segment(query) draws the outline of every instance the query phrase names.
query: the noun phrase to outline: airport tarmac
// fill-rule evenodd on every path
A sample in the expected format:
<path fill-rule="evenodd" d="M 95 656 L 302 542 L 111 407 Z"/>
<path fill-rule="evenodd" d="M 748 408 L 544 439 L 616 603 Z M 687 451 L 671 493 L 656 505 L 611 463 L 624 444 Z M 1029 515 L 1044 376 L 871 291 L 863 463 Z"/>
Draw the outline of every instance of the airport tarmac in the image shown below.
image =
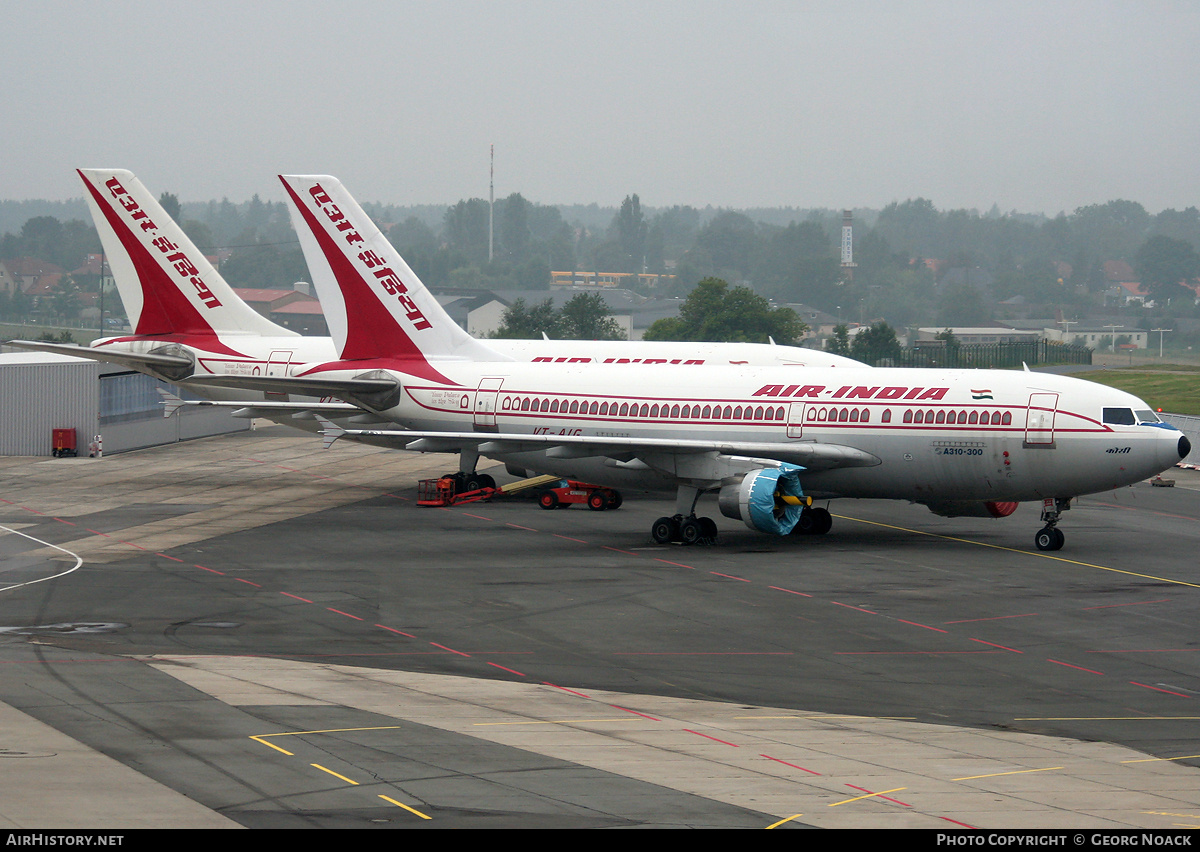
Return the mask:
<path fill-rule="evenodd" d="M 405 454 L 341 442 L 325 452 L 314 438 L 276 427 L 98 459 L 0 458 L 0 800 L 4 828 L 271 827 L 653 827 L 1200 828 L 1200 648 L 1194 631 L 1200 583 L 1200 473 L 1171 470 L 1176 488 L 1142 486 L 1083 498 L 1063 519 L 1067 547 L 1056 554 L 1034 551 L 1035 506 L 1001 520 L 940 518 L 917 506 L 885 501 L 837 501 L 828 536 L 770 538 L 721 517 L 710 499 L 699 510 L 719 520 L 722 541 L 714 547 L 657 546 L 648 531 L 670 502 L 628 493 L 620 511 L 545 510 L 518 500 L 436 509 L 415 506 L 415 482 L 454 467 L 453 457 Z"/>

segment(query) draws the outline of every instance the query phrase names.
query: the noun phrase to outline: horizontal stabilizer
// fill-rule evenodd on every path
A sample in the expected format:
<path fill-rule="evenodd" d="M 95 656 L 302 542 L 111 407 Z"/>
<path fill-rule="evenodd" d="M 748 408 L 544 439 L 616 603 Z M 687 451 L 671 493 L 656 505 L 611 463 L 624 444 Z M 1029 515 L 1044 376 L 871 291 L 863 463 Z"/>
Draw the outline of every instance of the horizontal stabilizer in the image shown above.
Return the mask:
<path fill-rule="evenodd" d="M 296 394 L 319 397 L 332 396 L 358 396 L 365 397 L 390 395 L 399 391 L 400 381 L 391 377 L 342 379 L 329 377 L 241 376 L 222 375 L 216 376 L 193 377 L 191 383 L 214 387 L 225 387 L 274 393 Z"/>
<path fill-rule="evenodd" d="M 147 370 L 166 375 L 175 380 L 186 378 L 194 368 L 193 360 L 187 356 L 155 353 L 135 353 L 82 346 L 70 344 L 60 344 L 37 341 L 13 340 L 6 345 L 28 350 L 48 352 L 121 365 L 142 371 Z"/>

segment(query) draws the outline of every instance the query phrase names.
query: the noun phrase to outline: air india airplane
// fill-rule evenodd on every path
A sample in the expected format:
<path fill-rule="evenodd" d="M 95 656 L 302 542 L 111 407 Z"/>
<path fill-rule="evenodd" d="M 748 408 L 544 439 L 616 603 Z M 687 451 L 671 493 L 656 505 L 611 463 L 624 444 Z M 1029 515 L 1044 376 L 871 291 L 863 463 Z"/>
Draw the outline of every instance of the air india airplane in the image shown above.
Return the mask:
<path fill-rule="evenodd" d="M 692 543 L 716 540 L 716 522 L 694 514 L 700 495 L 716 492 L 721 513 L 763 533 L 827 532 L 831 516 L 810 502 L 841 497 L 886 498 L 916 501 L 943 515 L 1005 516 L 1021 501 L 1040 501 L 1043 527 L 1034 538 L 1038 550 L 1060 550 L 1065 539 L 1057 524 L 1073 497 L 1136 483 L 1173 465 L 1190 451 L 1189 441 L 1131 394 L 1075 379 L 1031 372 L 894 369 L 702 365 L 689 369 L 592 363 L 524 363 L 508 360 L 439 316 L 427 291 L 338 180 L 328 176 L 281 176 L 302 221 L 339 284 L 340 300 L 323 304 L 344 342 L 337 359 L 289 367 L 284 375 L 224 375 L 199 379 L 210 386 L 341 399 L 404 428 L 399 430 L 344 429 L 328 424 L 327 438 L 341 436 L 413 450 L 483 455 L 523 469 L 617 486 L 675 489 L 675 515 L 658 519 L 650 530 L 655 541 Z"/>

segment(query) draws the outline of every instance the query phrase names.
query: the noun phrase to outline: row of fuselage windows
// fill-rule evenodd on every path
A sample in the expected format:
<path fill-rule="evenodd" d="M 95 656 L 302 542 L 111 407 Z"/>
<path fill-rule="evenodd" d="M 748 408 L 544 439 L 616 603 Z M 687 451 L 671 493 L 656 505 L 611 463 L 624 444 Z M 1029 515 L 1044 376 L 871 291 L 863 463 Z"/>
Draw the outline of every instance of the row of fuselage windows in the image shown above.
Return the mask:
<path fill-rule="evenodd" d="M 902 418 L 905 424 L 984 425 L 1011 425 L 1012 417 L 1011 412 L 967 410 L 936 410 L 906 409 Z M 871 412 L 869 408 L 833 408 L 811 407 L 806 414 L 806 422 L 814 422 L 865 423 L 870 422 Z M 890 423 L 892 418 L 892 409 L 884 409 L 880 418 L 881 423 Z"/>
<path fill-rule="evenodd" d="M 725 406 L 706 404 L 683 404 L 616 403 L 545 398 L 504 398 L 503 410 L 620 417 L 754 421 L 783 421 L 785 408 L 768 406 Z M 1012 412 L 980 410 L 906 409 L 903 415 L 904 424 L 967 425 L 1012 425 Z M 810 406 L 805 414 L 807 422 L 869 423 L 872 411 L 868 408 L 846 408 Z M 880 417 L 880 423 L 891 423 L 892 409 L 884 409 Z"/>
<path fill-rule="evenodd" d="M 517 404 L 516 400 L 505 399 L 503 407 L 507 410 L 526 412 L 539 412 L 621 417 L 720 420 L 783 421 L 785 410 L 781 407 L 712 405 L 648 404 L 606 402 L 550 399 L 524 398 Z"/>

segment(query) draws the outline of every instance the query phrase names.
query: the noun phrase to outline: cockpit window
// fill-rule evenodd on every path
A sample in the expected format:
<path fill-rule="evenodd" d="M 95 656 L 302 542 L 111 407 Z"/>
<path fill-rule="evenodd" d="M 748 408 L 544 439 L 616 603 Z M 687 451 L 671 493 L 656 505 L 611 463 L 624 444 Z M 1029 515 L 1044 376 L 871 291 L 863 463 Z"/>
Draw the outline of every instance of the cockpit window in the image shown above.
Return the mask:
<path fill-rule="evenodd" d="M 1155 412 L 1151 410 L 1136 410 L 1135 413 L 1136 418 L 1139 423 L 1153 423 L 1162 422 Z"/>
<path fill-rule="evenodd" d="M 1127 408 L 1106 408 L 1103 409 L 1103 423 L 1110 425 L 1137 425 L 1137 421 L 1132 410 Z"/>

